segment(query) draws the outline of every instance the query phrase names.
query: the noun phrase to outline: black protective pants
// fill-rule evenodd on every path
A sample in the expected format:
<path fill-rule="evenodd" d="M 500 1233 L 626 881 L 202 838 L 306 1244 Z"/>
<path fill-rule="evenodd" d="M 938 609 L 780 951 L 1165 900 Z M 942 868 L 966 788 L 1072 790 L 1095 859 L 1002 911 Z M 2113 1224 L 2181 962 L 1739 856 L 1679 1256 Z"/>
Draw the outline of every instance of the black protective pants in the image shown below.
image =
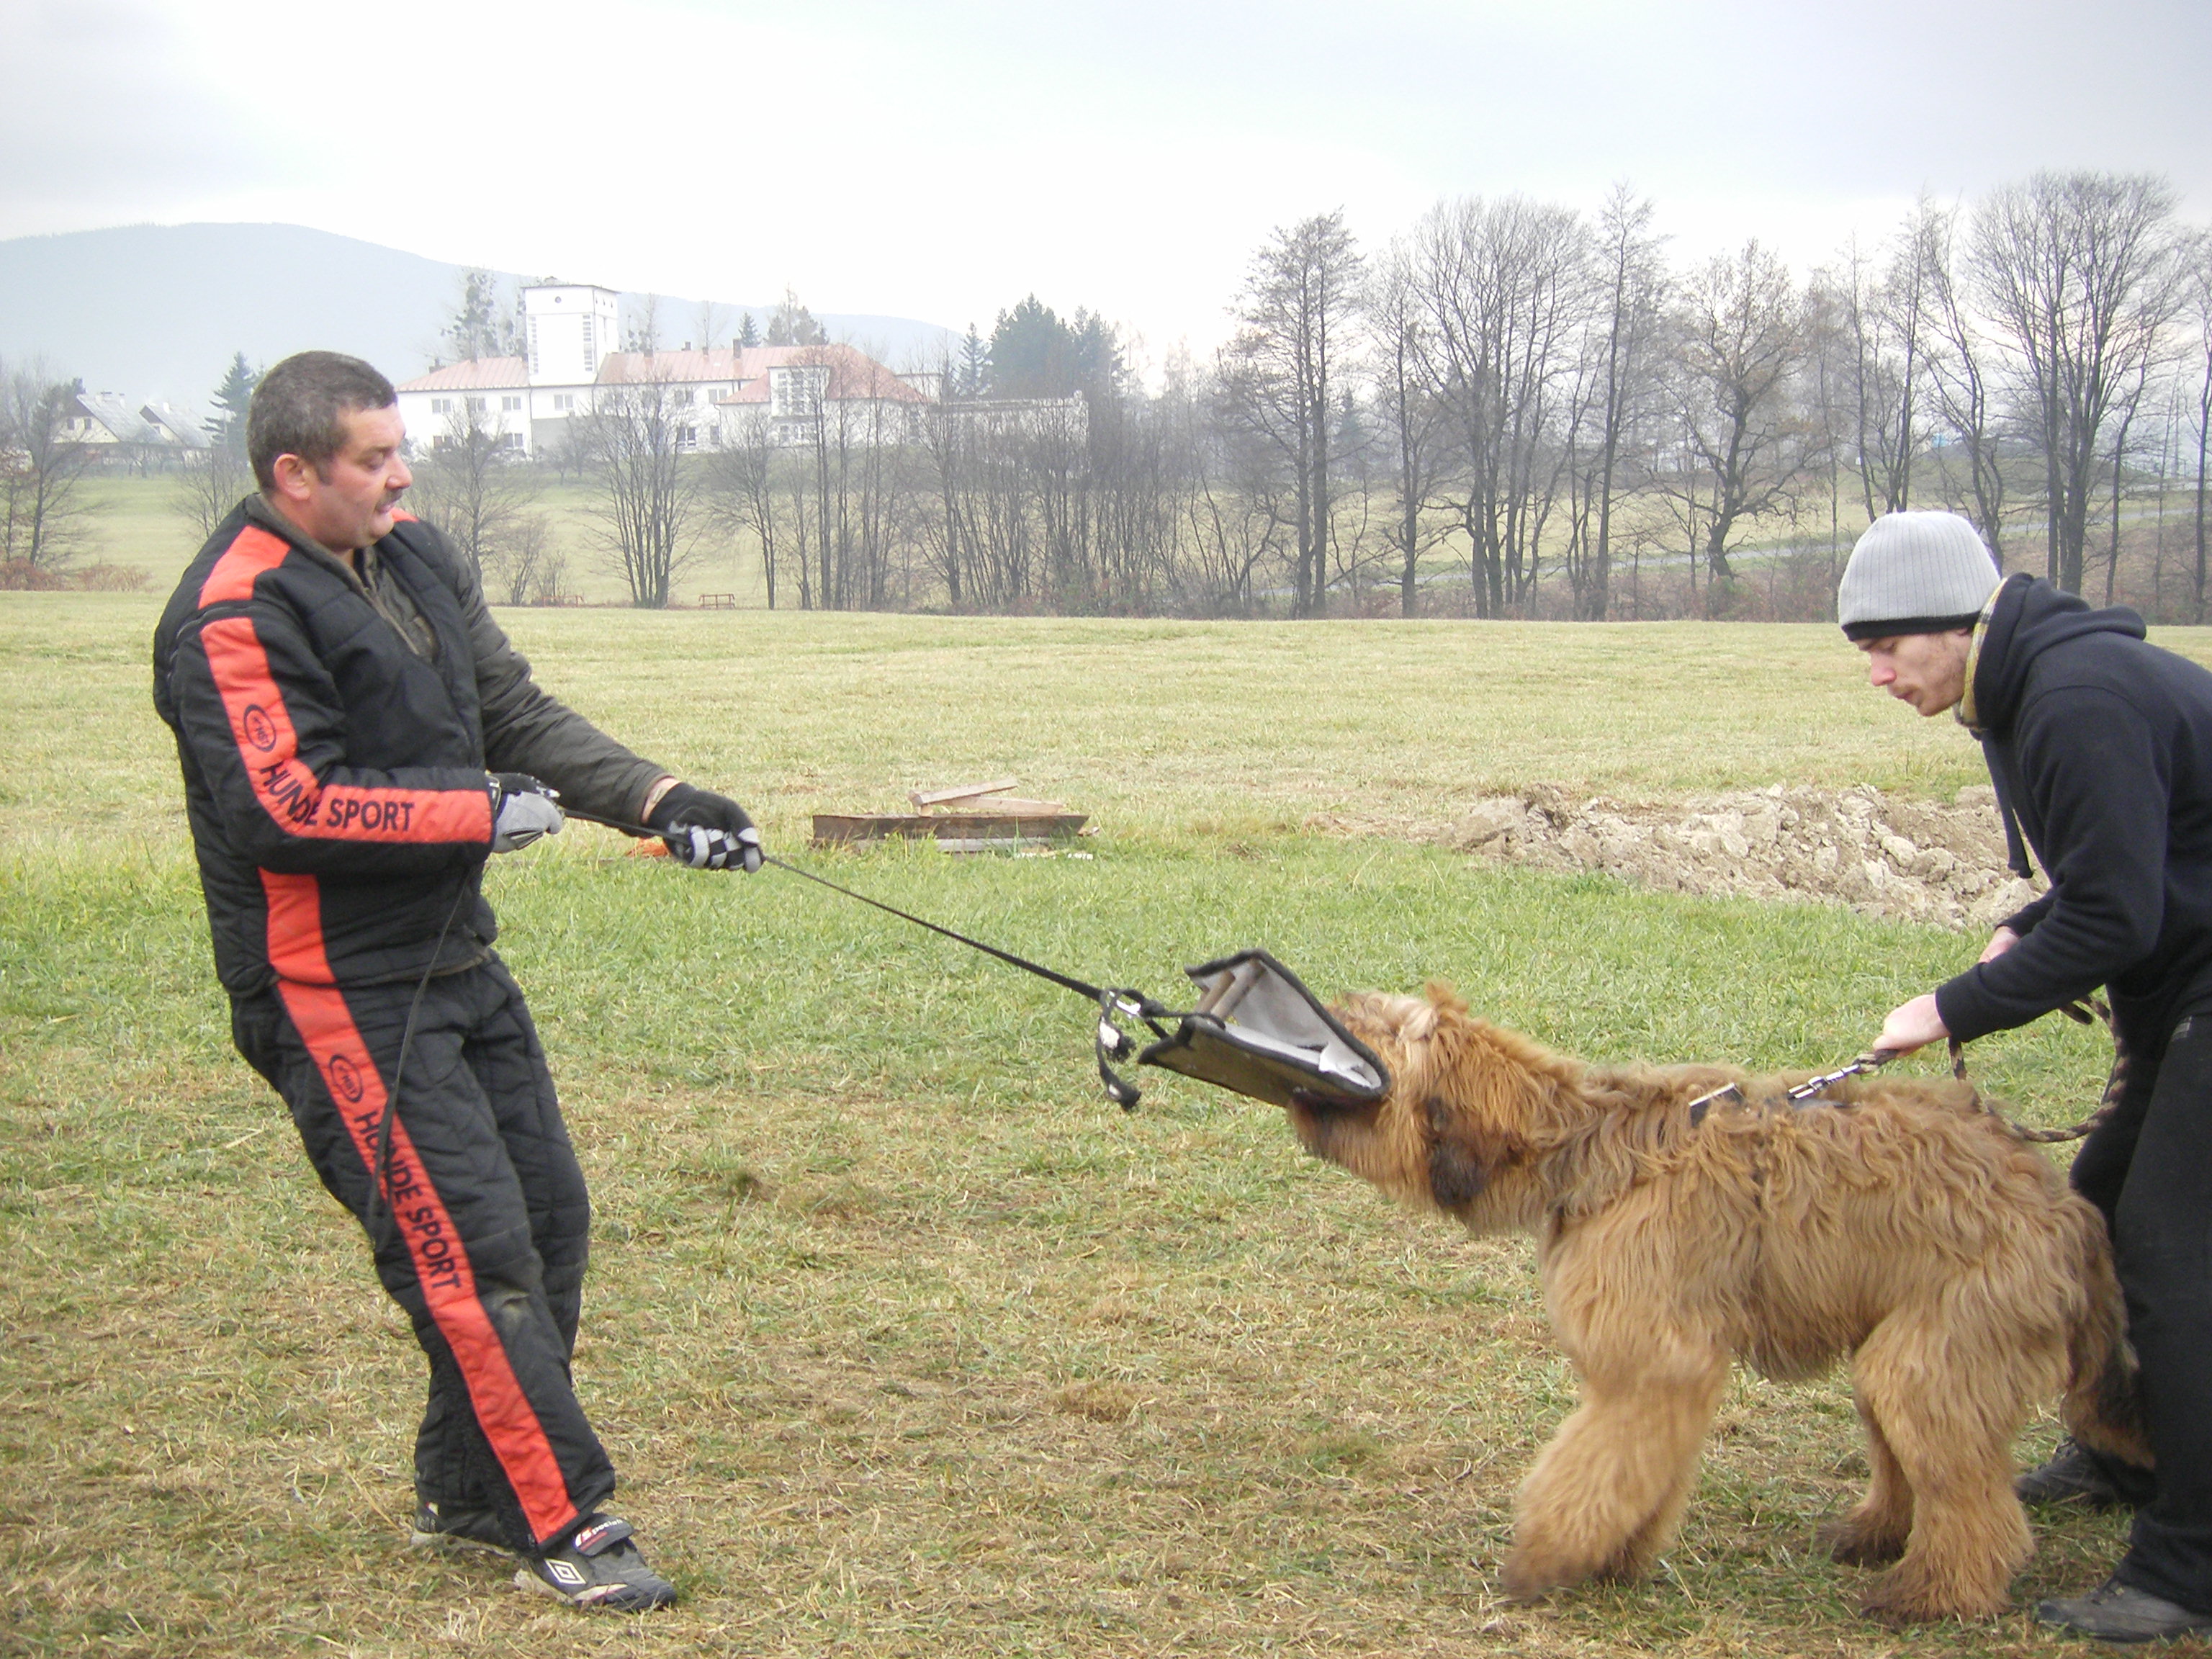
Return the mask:
<path fill-rule="evenodd" d="M 2149 1437 L 2156 1462 L 2154 1498 L 2137 1511 L 2129 1551 L 2115 1571 L 2121 1581 L 2197 1612 L 2212 1613 L 2212 1017 L 2199 1013 L 2179 1023 L 2166 1042 L 2129 1043 L 2130 1078 L 2112 1118 L 2087 1138 L 2072 1169 L 2072 1184 L 2106 1215 L 2127 1306 L 2130 1337 L 2139 1358 Z"/>
<path fill-rule="evenodd" d="M 510 1546 L 523 1550 L 554 1543 L 612 1494 L 614 1470 L 576 1399 L 569 1376 L 587 1253 L 589 1203 L 538 1038 L 517 984 L 496 958 L 422 985 L 403 1075 L 393 1085 L 416 982 L 344 989 L 282 981 L 268 994 L 234 1001 L 234 1030 L 240 1049 L 286 1100 L 313 1165 L 329 1191 L 368 1229 L 380 1281 L 409 1316 L 430 1364 L 429 1395 L 415 1453 L 417 1496 L 449 1516 L 471 1510 L 494 1514 Z"/>

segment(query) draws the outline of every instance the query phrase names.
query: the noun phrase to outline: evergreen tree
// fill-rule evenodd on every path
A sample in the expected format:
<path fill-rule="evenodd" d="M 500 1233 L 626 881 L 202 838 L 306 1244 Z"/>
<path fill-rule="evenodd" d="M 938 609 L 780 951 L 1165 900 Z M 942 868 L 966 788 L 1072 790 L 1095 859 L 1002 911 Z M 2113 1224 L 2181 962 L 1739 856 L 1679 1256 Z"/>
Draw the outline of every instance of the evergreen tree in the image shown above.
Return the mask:
<path fill-rule="evenodd" d="M 766 344 L 772 346 L 803 346 L 828 344 L 827 332 L 800 301 L 793 289 L 787 288 L 786 295 L 769 319 L 766 333 Z"/>
<path fill-rule="evenodd" d="M 514 300 L 501 301 L 499 279 L 488 270 L 471 268 L 464 273 L 460 296 L 441 335 L 457 361 L 524 355 L 525 347 L 520 315 Z"/>
<path fill-rule="evenodd" d="M 1121 373 L 1119 349 L 1110 327 L 1097 314 L 1079 308 L 1072 323 L 1064 320 L 1032 294 L 998 317 L 988 349 L 988 388 L 993 396 L 1006 398 L 1065 397 L 1079 392 L 1092 396 L 1109 396 L 1117 388 Z"/>
<path fill-rule="evenodd" d="M 762 343 L 760 329 L 752 313 L 749 310 L 742 313 L 736 341 L 739 348 L 751 348 Z"/>
<path fill-rule="evenodd" d="M 210 436 L 218 443 L 242 451 L 245 443 L 246 417 L 252 395 L 260 374 L 250 366 L 243 351 L 238 351 L 212 396 L 217 411 L 204 423 Z"/>
<path fill-rule="evenodd" d="M 974 398 L 981 397 L 988 380 L 989 368 L 988 348 L 972 321 L 961 343 L 958 360 L 954 374 L 954 395 L 963 398 Z"/>

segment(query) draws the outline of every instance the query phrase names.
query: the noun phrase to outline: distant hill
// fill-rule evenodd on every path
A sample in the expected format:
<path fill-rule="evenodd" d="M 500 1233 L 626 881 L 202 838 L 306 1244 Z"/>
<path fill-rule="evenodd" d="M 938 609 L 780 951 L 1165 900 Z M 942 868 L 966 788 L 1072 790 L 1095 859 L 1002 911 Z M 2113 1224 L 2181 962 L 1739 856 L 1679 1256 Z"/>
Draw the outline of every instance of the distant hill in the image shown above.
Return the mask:
<path fill-rule="evenodd" d="M 40 357 L 57 374 L 80 377 L 89 390 L 118 392 L 134 403 L 156 397 L 201 411 L 235 350 L 262 367 L 296 350 L 319 346 L 365 356 L 397 380 L 427 368 L 458 295 L 463 267 L 294 224 L 198 224 L 140 225 L 0 241 L 0 362 Z M 937 352 L 951 340 L 951 331 L 913 319 L 817 313 L 831 337 L 882 349 L 894 366 Z M 696 325 L 697 300 L 661 295 L 658 313 L 665 343 L 681 343 Z M 733 333 L 745 311 L 764 324 L 774 305 L 720 303 L 722 330 Z M 595 272 L 561 271 L 566 280 L 592 282 Z"/>

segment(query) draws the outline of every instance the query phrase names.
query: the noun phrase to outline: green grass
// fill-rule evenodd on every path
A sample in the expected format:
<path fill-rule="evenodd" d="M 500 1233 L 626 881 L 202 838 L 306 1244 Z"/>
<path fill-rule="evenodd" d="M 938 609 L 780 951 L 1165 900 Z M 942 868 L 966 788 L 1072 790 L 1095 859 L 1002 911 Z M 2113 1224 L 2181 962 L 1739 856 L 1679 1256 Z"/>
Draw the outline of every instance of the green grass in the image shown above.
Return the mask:
<path fill-rule="evenodd" d="M 1085 1007 L 1064 993 L 785 876 L 694 877 L 584 827 L 494 869 L 505 953 L 531 992 L 598 1203 L 580 1386 L 624 1474 L 621 1502 L 688 1599 L 644 1624 L 586 1620 L 519 1597 L 493 1565 L 422 1564 L 398 1549 L 421 1366 L 402 1320 L 374 1288 L 359 1237 L 313 1182 L 279 1106 L 231 1051 L 175 799 L 173 757 L 145 702 L 146 599 L 6 594 L 0 615 L 0 1565 L 12 1589 L 0 1653 L 1229 1654 L 2004 1653 L 2045 1650 L 2024 1621 L 1891 1635 L 1851 1613 L 1856 1573 L 1820 1559 L 1810 1534 L 1864 1474 L 1846 1389 L 1735 1385 L 1681 1541 L 1657 1580 L 1512 1608 L 1494 1588 L 1516 1479 L 1572 1400 L 1520 1241 L 1474 1241 L 1299 1154 L 1274 1112 L 1161 1073 L 1129 1117 L 1097 1097 Z M 545 682 L 649 751 L 762 805 L 775 844 L 794 849 L 814 807 L 891 804 L 910 786 L 1006 770 L 1094 812 L 1091 858 L 949 860 L 923 848 L 811 857 L 835 878 L 1069 970 L 1173 994 L 1181 963 L 1265 944 L 1322 989 L 1454 981 L 1480 1010 L 1591 1058 L 1695 1056 L 1809 1067 L 1854 1053 L 1882 1010 L 1963 962 L 1974 941 L 1825 908 L 1690 899 L 1480 865 L 1405 835 L 1315 833 L 1316 812 L 1419 825 L 1474 789 L 1540 781 L 1650 792 L 1806 779 L 1942 791 L 1973 778 L 1968 744 L 1852 684 L 1855 657 L 1826 630 L 1109 624 L 521 613 L 511 618 Z M 1976 1047 L 1978 1075 L 2050 1121 L 2094 1099 L 2105 1058 L 2092 1036 L 2055 1021 Z M 2021 1599 L 2088 1583 L 2119 1547 L 2118 1521 L 2045 1519 Z"/>

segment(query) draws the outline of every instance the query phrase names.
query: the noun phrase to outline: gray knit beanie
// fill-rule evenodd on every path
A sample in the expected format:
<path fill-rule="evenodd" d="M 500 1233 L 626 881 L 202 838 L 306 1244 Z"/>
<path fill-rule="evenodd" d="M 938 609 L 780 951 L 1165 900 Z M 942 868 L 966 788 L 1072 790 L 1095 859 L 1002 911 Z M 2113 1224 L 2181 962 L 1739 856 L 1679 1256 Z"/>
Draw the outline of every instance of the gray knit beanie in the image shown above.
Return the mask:
<path fill-rule="evenodd" d="M 1942 511 L 1899 511 L 1876 518 L 1856 543 L 1838 589 L 1838 619 L 1847 637 L 1854 641 L 1970 628 L 2002 575 L 1971 521 L 1958 514 Z"/>

